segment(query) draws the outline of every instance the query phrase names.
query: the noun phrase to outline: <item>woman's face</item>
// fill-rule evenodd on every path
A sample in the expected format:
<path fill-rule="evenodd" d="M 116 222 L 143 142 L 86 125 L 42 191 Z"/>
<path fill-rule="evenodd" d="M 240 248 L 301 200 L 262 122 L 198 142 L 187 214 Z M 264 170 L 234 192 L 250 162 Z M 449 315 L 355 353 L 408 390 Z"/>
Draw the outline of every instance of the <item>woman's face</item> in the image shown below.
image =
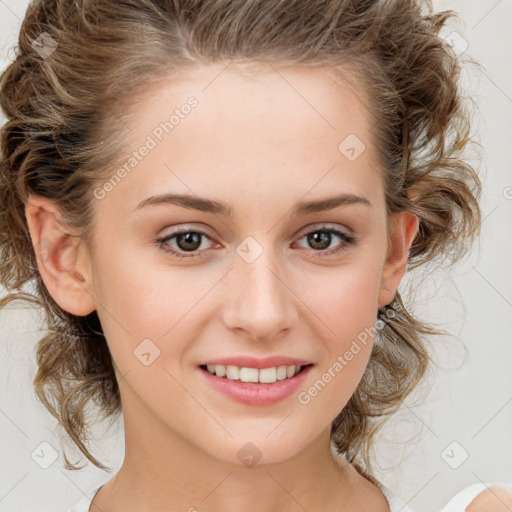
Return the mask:
<path fill-rule="evenodd" d="M 159 86 L 140 99 L 127 122 L 130 145 L 124 172 L 113 169 L 113 180 L 97 184 L 93 206 L 97 220 L 88 284 L 116 367 L 127 431 L 141 436 L 154 426 L 216 458 L 240 464 L 240 449 L 259 451 L 260 463 L 272 463 L 289 458 L 324 433 L 353 394 L 368 363 L 378 307 L 390 302 L 403 272 L 404 254 L 415 226 L 409 216 L 398 217 L 392 247 L 387 244 L 384 186 L 371 136 L 369 115 L 353 91 L 318 69 L 288 68 L 278 71 L 263 67 L 255 75 L 226 64 L 199 68 Z M 265 367 L 292 366 L 284 361 L 260 361 L 270 356 L 295 359 L 313 365 L 293 379 L 263 384 L 240 384 L 211 374 L 199 366 L 228 358 L 253 357 Z M 284 370 L 248 371 L 243 375 L 276 378 Z M 165 201 L 170 195 L 188 196 L 188 200 Z M 259 366 L 242 360 L 229 366 Z M 227 383 L 228 395 L 217 385 Z"/>

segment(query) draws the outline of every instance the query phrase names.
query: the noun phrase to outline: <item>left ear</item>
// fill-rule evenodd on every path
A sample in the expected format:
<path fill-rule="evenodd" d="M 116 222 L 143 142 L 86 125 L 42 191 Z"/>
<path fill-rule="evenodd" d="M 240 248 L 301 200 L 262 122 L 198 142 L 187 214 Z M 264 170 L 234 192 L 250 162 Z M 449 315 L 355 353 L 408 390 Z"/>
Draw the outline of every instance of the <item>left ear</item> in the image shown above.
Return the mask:
<path fill-rule="evenodd" d="M 419 226 L 419 220 L 415 215 L 410 212 L 398 212 L 391 217 L 390 222 L 390 233 L 388 243 L 388 250 L 382 273 L 378 304 L 379 307 L 389 304 L 394 298 L 399 284 L 404 276 L 407 266 L 410 248 L 418 230 Z"/>

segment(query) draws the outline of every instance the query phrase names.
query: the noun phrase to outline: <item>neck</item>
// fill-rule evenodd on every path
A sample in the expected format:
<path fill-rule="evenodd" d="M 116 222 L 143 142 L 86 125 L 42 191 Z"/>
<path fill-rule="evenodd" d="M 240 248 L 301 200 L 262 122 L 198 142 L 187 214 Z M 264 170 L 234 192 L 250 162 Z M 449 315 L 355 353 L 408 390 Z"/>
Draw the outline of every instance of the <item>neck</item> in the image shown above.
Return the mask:
<path fill-rule="evenodd" d="M 352 466 L 340 457 L 334 459 L 330 446 L 330 425 L 313 442 L 285 461 L 272 464 L 257 464 L 251 467 L 224 461 L 214 458 L 157 422 L 143 422 L 140 413 L 135 420 L 123 412 L 125 428 L 125 458 L 119 471 L 99 492 L 93 503 L 103 510 L 122 510 L 127 512 L 145 510 L 169 510 L 169 504 L 177 511 L 233 512 L 243 510 L 247 512 L 291 512 L 299 509 L 343 512 L 357 509 L 354 483 L 359 476 Z"/>

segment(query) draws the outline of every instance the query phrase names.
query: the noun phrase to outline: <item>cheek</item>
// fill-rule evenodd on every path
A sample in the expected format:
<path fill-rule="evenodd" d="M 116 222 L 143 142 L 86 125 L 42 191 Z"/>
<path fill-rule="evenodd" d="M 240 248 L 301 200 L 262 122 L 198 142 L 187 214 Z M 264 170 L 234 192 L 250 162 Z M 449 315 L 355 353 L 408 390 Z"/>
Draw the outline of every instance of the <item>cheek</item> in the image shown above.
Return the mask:
<path fill-rule="evenodd" d="M 103 311 L 103 316 L 108 324 L 115 323 L 117 329 L 128 331 L 135 338 L 141 337 L 161 336 L 171 328 L 175 319 L 184 308 L 184 299 L 188 296 L 200 295 L 198 289 L 196 294 L 193 287 L 187 286 L 186 277 L 180 271 L 155 262 L 139 249 L 137 250 L 128 243 L 124 248 L 121 242 L 116 242 L 117 251 L 108 252 L 108 242 L 102 254 L 98 254 L 95 269 L 95 293 Z"/>
<path fill-rule="evenodd" d="M 333 421 L 345 407 L 356 390 L 367 367 L 372 352 L 375 319 L 375 315 L 371 315 L 360 312 L 351 316 L 353 309 L 348 309 L 339 314 L 339 319 L 334 326 L 338 334 L 325 341 L 328 345 L 328 354 L 319 364 L 314 377 L 308 384 L 301 389 L 297 396 L 298 405 L 306 412 L 308 418 L 322 418 L 322 424 L 326 425 Z"/>
<path fill-rule="evenodd" d="M 153 275 L 155 271 L 153 265 L 145 265 L 143 260 L 130 248 L 123 248 L 118 242 L 110 244 L 107 242 L 101 245 L 102 250 L 97 253 L 94 269 L 94 291 L 98 306 L 98 313 L 104 333 L 114 360 L 123 374 L 141 364 L 133 352 L 147 339 L 154 341 L 156 347 L 160 346 L 162 334 L 170 330 L 175 322 L 175 318 L 183 308 L 179 306 L 179 294 L 159 283 L 158 285 Z M 109 248 L 115 246 L 117 251 L 109 251 Z M 153 347 L 153 353 L 158 351 Z"/>
<path fill-rule="evenodd" d="M 378 266 L 374 265 L 354 264 L 345 266 L 337 270 L 331 269 L 329 273 L 322 276 L 312 274 L 308 280 L 310 285 L 304 284 L 303 289 L 309 288 L 312 292 L 307 295 L 305 301 L 325 325 L 328 332 L 338 340 L 342 345 L 350 338 L 357 335 L 360 331 L 374 324 L 377 318 L 378 299 L 380 284 L 380 272 Z"/>
<path fill-rule="evenodd" d="M 330 279 L 316 280 L 316 291 L 307 298 L 308 306 L 318 315 L 324 336 L 325 353 L 319 364 L 320 381 L 316 389 L 310 389 L 313 396 L 325 387 L 327 391 L 322 391 L 322 398 L 317 402 L 322 402 L 330 410 L 331 414 L 337 414 L 344 406 L 355 390 L 366 368 L 371 352 L 377 317 L 380 277 L 379 266 L 353 264 L 333 273 Z M 311 398 L 307 389 L 304 404 Z M 317 414 L 321 414 L 320 407 Z"/>
<path fill-rule="evenodd" d="M 116 251 L 115 255 L 109 257 L 108 244 L 104 244 L 105 251 L 96 258 L 99 263 L 95 269 L 96 292 L 99 304 L 98 313 L 109 348 L 115 363 L 122 374 L 144 372 L 146 390 L 162 388 L 162 380 L 167 381 L 170 377 L 164 373 L 164 368 L 170 367 L 169 360 L 178 365 L 184 354 L 199 336 L 202 326 L 209 316 L 205 309 L 205 297 L 221 276 L 206 267 L 197 269 L 166 265 L 161 258 L 158 262 L 131 247 Z M 120 247 L 120 243 L 116 242 L 116 247 Z"/>

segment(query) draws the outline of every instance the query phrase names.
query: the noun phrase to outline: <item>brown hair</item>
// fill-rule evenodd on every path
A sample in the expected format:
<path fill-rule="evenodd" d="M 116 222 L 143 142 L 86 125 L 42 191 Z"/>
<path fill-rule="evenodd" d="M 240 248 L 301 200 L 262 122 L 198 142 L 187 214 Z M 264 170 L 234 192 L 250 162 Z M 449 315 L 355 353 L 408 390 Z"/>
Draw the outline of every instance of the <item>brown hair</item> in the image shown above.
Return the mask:
<path fill-rule="evenodd" d="M 431 4 L 408 0 L 109 0 L 41 0 L 30 3 L 20 31 L 16 57 L 1 75 L 1 106 L 8 120 L 1 130 L 0 216 L 1 284 L 12 292 L 0 302 L 0 307 L 15 299 L 27 300 L 45 309 L 48 331 L 37 345 L 38 371 L 34 381 L 36 394 L 90 462 L 105 468 L 86 448 L 90 424 L 85 415 L 87 405 L 96 405 L 106 419 L 120 412 L 120 396 L 108 347 L 96 311 L 84 317 L 73 316 L 57 306 L 41 280 L 24 213 L 24 204 L 30 192 L 52 199 L 61 207 L 63 225 L 79 229 L 83 240 L 89 241 L 94 229 L 91 204 L 93 184 L 105 179 L 122 158 L 126 132 L 111 123 L 129 112 L 129 100 L 163 77 L 189 66 L 239 59 L 244 61 L 327 66 L 333 70 L 348 64 L 366 91 L 374 123 L 375 141 L 385 175 L 388 214 L 409 209 L 421 222 L 409 255 L 409 268 L 431 261 L 457 260 L 461 255 L 452 249 L 470 246 L 479 231 L 481 216 L 478 201 L 482 184 L 472 167 L 460 157 L 469 140 L 469 115 L 457 86 L 461 69 L 457 56 L 438 33 L 454 12 L 434 13 Z M 398 293 L 392 303 L 378 312 L 383 321 L 368 366 L 356 391 L 333 422 L 330 436 L 337 449 L 362 475 L 373 481 L 370 454 L 375 433 L 423 378 L 431 360 L 425 346 L 425 336 L 443 332 L 411 316 Z M 51 54 L 41 56 L 31 43 L 40 36 L 48 49 L 54 40 L 58 45 Z M 35 295 L 20 291 L 27 281 L 35 284 Z M 65 456 L 67 469 L 76 469 Z"/>

